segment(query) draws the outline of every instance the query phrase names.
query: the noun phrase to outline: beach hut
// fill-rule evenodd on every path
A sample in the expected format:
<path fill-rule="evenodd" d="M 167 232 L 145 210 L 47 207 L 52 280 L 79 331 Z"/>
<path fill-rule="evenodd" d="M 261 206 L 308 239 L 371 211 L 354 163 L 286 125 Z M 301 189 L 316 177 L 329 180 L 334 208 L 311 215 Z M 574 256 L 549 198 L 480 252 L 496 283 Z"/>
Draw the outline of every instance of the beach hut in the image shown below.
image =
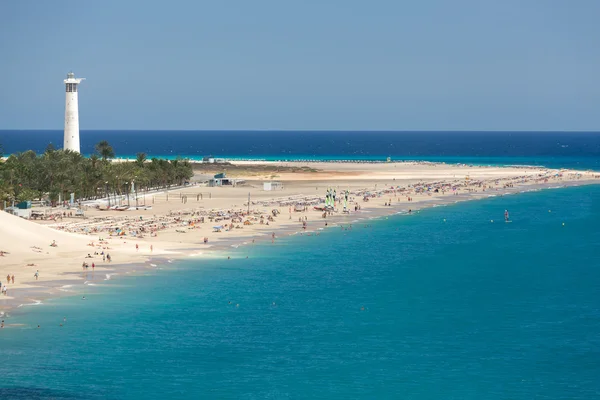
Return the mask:
<path fill-rule="evenodd" d="M 225 172 L 214 175 L 214 177 L 210 180 L 209 181 L 209 186 L 234 186 L 239 182 L 234 179 L 227 178 L 226 174 L 224 173 Z"/>
<path fill-rule="evenodd" d="M 214 175 L 214 177 L 213 178 L 209 180 L 209 186 L 211 187 L 215 187 L 222 186 L 223 184 L 224 179 L 226 179 L 225 174 L 226 173 L 221 173 Z"/>

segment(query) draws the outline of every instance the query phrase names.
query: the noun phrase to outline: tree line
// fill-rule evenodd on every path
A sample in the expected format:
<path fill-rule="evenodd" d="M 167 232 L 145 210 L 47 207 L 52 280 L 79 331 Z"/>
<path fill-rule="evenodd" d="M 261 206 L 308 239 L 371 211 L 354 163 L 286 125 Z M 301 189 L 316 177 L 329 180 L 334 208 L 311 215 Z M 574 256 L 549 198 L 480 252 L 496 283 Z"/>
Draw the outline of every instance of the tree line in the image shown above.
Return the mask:
<path fill-rule="evenodd" d="M 83 156 L 79 153 L 68 150 L 56 149 L 50 144 L 42 155 L 31 150 L 10 155 L 3 161 L 0 146 L 0 202 L 18 202 L 32 200 L 47 200 L 54 206 L 60 199 L 67 200 L 73 192 L 77 200 L 85 200 L 130 193 L 133 186 L 138 191 L 166 187 L 173 185 L 182 185 L 193 176 L 193 169 L 189 160 L 179 159 L 170 160 L 153 158 L 148 161 L 146 153 L 137 153 L 135 161 L 110 162 L 116 156 L 108 141 L 102 141 L 95 145 L 95 153 L 88 157 Z"/>

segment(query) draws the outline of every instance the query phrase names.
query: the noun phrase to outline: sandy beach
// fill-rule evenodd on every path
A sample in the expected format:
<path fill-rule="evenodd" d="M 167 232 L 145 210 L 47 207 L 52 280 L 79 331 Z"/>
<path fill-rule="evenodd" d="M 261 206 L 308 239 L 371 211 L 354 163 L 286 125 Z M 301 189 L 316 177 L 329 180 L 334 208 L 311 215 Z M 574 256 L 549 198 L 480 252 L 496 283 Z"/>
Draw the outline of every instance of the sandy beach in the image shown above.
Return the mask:
<path fill-rule="evenodd" d="M 543 188 L 599 183 L 599 174 L 585 171 L 559 170 L 534 167 L 488 167 L 419 162 L 387 163 L 283 162 L 237 161 L 224 165 L 203 165 L 197 168 L 191 185 L 184 188 L 129 196 L 129 209 L 125 211 L 106 210 L 107 200 L 86 202 L 83 206 L 85 217 L 75 216 L 74 209 L 43 210 L 52 218 L 27 220 L 0 212 L 0 278 L 8 293 L 0 296 L 0 313 L 4 314 L 23 304 L 35 304 L 49 297 L 73 294 L 72 287 L 86 282 L 111 279 L 111 275 L 132 266 L 150 265 L 161 260 L 194 257 L 228 257 L 233 247 L 260 241 L 274 241 L 290 233 L 315 234 L 318 229 L 349 223 L 354 220 L 419 210 L 431 206 Z M 225 172 L 229 178 L 243 180 L 243 184 L 233 186 L 209 187 L 204 184 L 207 178 L 218 172 Z M 331 211 L 322 210 L 328 188 L 335 189 L 337 194 L 335 210 Z M 282 189 L 265 191 L 262 184 L 267 181 L 281 182 Z M 348 190 L 347 212 L 343 212 L 342 196 Z"/>

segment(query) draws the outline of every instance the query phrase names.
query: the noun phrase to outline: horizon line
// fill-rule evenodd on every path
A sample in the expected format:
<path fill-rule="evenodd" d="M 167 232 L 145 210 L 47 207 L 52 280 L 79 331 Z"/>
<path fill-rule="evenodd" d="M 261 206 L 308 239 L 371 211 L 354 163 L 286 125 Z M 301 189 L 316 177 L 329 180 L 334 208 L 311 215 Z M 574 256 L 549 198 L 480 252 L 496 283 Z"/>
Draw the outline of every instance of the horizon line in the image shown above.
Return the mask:
<path fill-rule="evenodd" d="M 440 133 L 444 132 L 451 133 L 486 133 L 490 132 L 497 133 L 600 133 L 600 130 L 497 130 L 493 129 L 489 130 L 458 130 L 454 129 L 446 130 L 402 130 L 378 129 L 370 130 L 360 129 L 356 130 L 348 129 L 117 129 L 80 129 L 80 132 L 110 131 L 145 132 L 239 132 L 289 132 L 293 133 L 308 132 L 340 133 L 345 132 L 382 133 Z M 0 129 L 0 132 L 13 131 L 64 131 L 64 128 L 54 129 L 45 128 L 43 129 Z"/>

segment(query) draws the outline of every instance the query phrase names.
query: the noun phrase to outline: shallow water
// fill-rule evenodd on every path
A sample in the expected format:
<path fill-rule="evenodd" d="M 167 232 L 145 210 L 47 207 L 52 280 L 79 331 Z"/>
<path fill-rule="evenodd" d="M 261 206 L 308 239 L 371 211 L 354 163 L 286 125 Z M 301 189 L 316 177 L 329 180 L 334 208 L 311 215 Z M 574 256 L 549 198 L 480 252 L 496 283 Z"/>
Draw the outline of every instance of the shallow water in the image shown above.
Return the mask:
<path fill-rule="evenodd" d="M 48 301 L 8 320 L 26 325 L 1 331 L 0 398 L 128 399 L 157 398 L 273 399 L 288 398 L 359 399 L 407 398 L 412 399 L 587 399 L 600 397 L 600 254 L 600 185 L 520 194 L 429 209 L 414 215 L 399 215 L 353 225 L 352 230 L 326 229 L 317 236 L 295 236 L 264 245 L 246 246 L 230 250 L 231 259 L 200 259 L 161 265 L 164 270 L 147 270 L 137 276 L 119 276 L 74 297 Z M 502 222 L 505 208 L 510 210 L 513 223 Z"/>

